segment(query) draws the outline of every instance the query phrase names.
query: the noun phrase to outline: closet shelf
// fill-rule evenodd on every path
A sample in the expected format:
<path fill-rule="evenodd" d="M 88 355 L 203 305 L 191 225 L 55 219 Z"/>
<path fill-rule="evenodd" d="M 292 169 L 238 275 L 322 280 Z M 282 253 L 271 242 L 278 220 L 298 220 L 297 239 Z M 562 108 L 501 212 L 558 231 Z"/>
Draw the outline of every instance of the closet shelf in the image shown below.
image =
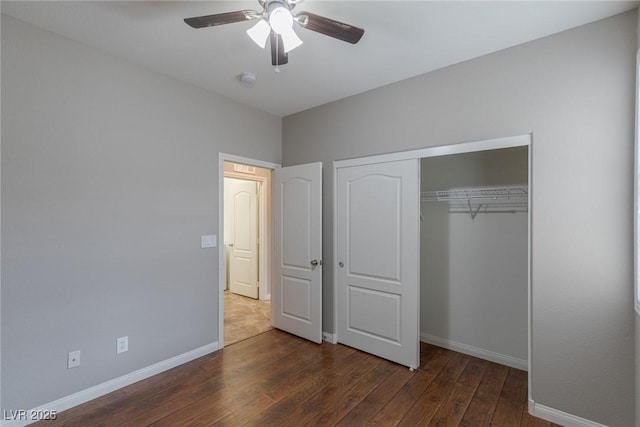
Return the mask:
<path fill-rule="evenodd" d="M 449 211 L 453 213 L 466 212 L 470 213 L 472 220 L 480 212 L 486 213 L 493 212 L 526 212 L 528 209 L 528 186 L 519 185 L 519 186 L 486 187 L 464 188 L 459 188 L 446 190 L 426 191 L 421 193 L 421 202 L 449 202 Z"/>

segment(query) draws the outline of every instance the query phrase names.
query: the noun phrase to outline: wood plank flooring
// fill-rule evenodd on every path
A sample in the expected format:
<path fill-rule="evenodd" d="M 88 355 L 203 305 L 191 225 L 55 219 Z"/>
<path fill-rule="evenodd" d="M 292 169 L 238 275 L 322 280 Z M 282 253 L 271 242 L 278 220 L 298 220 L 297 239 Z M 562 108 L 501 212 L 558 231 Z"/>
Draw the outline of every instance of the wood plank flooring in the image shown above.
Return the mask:
<path fill-rule="evenodd" d="M 40 422 L 42 426 L 267 426 L 501 426 L 556 426 L 528 415 L 526 407 L 527 377 L 525 372 L 423 343 L 421 347 L 421 368 L 413 373 L 404 367 L 342 345 L 314 344 L 277 330 L 270 330 L 183 365 L 58 414 L 57 420 Z"/>

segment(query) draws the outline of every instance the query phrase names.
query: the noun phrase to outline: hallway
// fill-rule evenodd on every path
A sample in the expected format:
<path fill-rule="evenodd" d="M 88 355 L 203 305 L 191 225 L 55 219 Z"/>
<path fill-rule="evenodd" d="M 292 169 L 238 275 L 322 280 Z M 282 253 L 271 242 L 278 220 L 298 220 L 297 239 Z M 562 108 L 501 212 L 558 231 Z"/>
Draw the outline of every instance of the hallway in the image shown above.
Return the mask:
<path fill-rule="evenodd" d="M 225 291 L 224 294 L 224 345 L 227 346 L 257 335 L 272 329 L 271 322 L 271 314 L 270 301 L 255 300 Z"/>

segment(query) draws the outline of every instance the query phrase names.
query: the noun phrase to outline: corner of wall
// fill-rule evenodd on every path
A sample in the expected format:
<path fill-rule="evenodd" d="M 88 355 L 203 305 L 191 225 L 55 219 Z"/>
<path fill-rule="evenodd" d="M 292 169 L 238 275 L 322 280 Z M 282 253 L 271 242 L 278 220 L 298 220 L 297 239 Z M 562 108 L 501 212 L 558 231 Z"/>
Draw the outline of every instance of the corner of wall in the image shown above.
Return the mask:
<path fill-rule="evenodd" d="M 640 223 L 640 201 L 638 196 L 640 189 L 640 7 L 637 11 L 637 29 L 636 62 L 636 94 L 635 117 L 635 153 L 634 206 L 635 210 L 634 221 L 634 260 L 635 264 L 634 275 L 634 302 L 637 315 L 640 315 L 640 286 L 639 282 L 640 278 Z M 636 340 L 640 339 L 640 331 L 636 330 Z M 640 390 L 636 390 L 637 395 Z"/>
<path fill-rule="evenodd" d="M 640 283 L 640 238 L 639 234 L 640 210 L 640 202 L 639 198 L 640 184 L 640 7 L 637 11 L 636 78 L 636 112 L 635 135 L 635 178 L 634 186 L 635 216 L 634 221 L 635 231 L 634 238 L 635 250 L 634 255 L 635 263 L 634 278 L 635 292 L 634 296 L 636 313 L 635 320 L 635 400 L 636 404 L 635 411 L 635 422 L 636 426 L 640 426 Z"/>

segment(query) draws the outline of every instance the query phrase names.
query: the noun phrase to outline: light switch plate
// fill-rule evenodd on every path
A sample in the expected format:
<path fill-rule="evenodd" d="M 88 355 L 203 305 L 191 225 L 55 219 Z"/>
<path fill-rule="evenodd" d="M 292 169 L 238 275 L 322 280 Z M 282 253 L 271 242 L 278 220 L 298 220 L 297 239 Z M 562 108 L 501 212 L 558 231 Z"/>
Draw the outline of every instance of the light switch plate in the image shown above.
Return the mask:
<path fill-rule="evenodd" d="M 215 235 L 202 235 L 201 238 L 201 248 L 212 248 L 217 246 L 217 236 Z"/>

